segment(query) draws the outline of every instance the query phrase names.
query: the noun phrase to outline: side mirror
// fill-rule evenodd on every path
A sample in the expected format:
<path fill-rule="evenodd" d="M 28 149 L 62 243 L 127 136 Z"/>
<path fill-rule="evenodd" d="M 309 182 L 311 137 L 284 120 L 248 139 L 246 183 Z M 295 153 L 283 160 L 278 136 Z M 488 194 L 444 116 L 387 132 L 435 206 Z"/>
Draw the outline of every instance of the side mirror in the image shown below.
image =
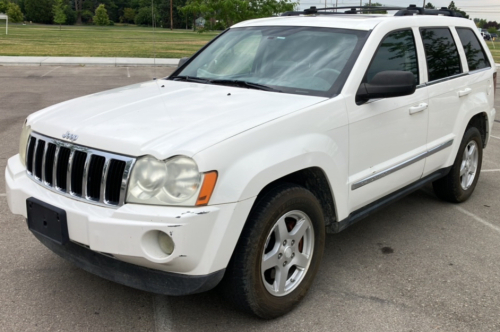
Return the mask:
<path fill-rule="evenodd" d="M 185 64 L 190 58 L 191 57 L 184 57 L 180 59 L 177 67 L 179 68 Z"/>
<path fill-rule="evenodd" d="M 359 88 L 356 95 L 356 102 L 360 104 L 364 103 L 371 99 L 396 97 L 410 95 L 414 93 L 416 89 L 415 78 L 413 73 L 405 71 L 383 71 L 376 74 L 370 83 L 362 83 Z"/>

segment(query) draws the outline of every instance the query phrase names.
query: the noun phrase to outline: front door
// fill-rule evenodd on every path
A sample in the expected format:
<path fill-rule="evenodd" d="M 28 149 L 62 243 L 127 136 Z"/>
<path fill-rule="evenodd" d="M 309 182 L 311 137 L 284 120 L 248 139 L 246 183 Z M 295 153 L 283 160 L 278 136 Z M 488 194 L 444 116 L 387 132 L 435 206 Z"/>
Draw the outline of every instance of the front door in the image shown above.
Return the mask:
<path fill-rule="evenodd" d="M 356 104 L 354 96 L 347 101 L 349 116 L 349 169 L 350 211 L 352 212 L 367 204 L 403 187 L 417 180 L 422 176 L 425 160 L 421 157 L 426 151 L 428 116 L 428 91 L 424 86 L 419 86 L 414 94 L 407 96 L 372 100 L 360 105 Z M 366 72 L 363 83 L 368 83 L 378 72 L 390 70 L 400 70 L 412 72 L 415 76 L 416 84 L 420 83 L 417 49 L 413 30 L 408 28 L 391 32 L 383 38 Z"/>

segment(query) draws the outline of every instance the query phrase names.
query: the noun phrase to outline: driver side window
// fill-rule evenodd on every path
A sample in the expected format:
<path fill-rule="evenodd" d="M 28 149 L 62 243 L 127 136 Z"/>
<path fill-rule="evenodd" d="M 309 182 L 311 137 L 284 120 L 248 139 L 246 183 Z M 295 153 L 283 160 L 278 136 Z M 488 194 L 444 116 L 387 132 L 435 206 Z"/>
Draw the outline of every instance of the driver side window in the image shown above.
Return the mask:
<path fill-rule="evenodd" d="M 408 71 L 414 74 L 416 86 L 419 84 L 419 76 L 416 47 L 412 29 L 393 31 L 385 36 L 380 45 L 371 63 L 363 80 L 363 83 L 369 83 L 378 72 L 393 70 L 402 71 Z"/>

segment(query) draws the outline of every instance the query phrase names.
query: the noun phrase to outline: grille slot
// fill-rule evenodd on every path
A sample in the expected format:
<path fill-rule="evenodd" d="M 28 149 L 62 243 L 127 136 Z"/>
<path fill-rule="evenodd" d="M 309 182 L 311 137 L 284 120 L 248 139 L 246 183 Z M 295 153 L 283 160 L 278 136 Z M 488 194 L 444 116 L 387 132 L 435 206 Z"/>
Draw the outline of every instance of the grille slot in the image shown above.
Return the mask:
<path fill-rule="evenodd" d="M 55 144 L 51 143 L 49 143 L 47 149 L 45 160 L 45 170 L 44 168 L 45 181 L 48 185 L 53 186 L 53 173 L 55 157 L 56 148 Z"/>
<path fill-rule="evenodd" d="M 45 146 L 45 142 L 42 140 L 38 140 L 38 144 L 36 145 L 35 158 L 35 163 L 34 174 L 37 178 L 41 179 L 42 177 L 42 168 L 43 158 Z"/>
<path fill-rule="evenodd" d="M 89 167 L 88 174 L 87 191 L 87 195 L 89 199 L 96 201 L 100 201 L 100 192 L 102 180 L 105 161 L 105 157 L 93 155 L 90 162 Z"/>
<path fill-rule="evenodd" d="M 76 195 L 82 197 L 83 183 L 82 178 L 83 180 L 85 162 L 88 154 L 80 151 L 75 151 L 73 157 L 71 175 L 71 192 Z"/>
<path fill-rule="evenodd" d="M 35 147 L 36 142 L 36 138 L 32 137 L 31 137 L 29 141 L 29 145 L 28 150 L 26 163 L 28 172 L 31 173 L 33 172 L 33 163 Z"/>
<path fill-rule="evenodd" d="M 134 158 L 91 149 L 64 141 L 55 139 L 33 132 L 29 140 L 26 157 L 27 169 L 28 176 L 38 183 L 51 190 L 74 199 L 109 207 L 116 207 L 124 204 L 126 189 L 122 184 L 127 182 L 136 158 Z"/>
<path fill-rule="evenodd" d="M 67 191 L 67 182 L 68 164 L 71 151 L 69 148 L 64 147 L 60 147 L 58 156 L 56 172 L 56 184 L 58 189 L 65 192 Z"/>
<path fill-rule="evenodd" d="M 105 197 L 108 202 L 112 204 L 116 204 L 119 202 L 121 185 L 124 171 L 126 164 L 124 161 L 115 160 L 111 160 L 109 167 L 108 174 L 106 181 L 106 186 Z"/>

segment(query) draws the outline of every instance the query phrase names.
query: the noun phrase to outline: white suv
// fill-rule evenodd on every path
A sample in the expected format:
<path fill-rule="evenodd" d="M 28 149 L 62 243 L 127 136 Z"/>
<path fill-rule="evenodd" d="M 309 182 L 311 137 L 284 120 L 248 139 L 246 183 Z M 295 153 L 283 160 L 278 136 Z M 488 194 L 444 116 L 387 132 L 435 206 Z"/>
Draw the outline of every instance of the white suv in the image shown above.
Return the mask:
<path fill-rule="evenodd" d="M 404 195 L 432 182 L 437 196 L 451 202 L 464 202 L 473 192 L 480 173 L 483 149 L 487 145 L 495 115 L 494 96 L 496 74 L 493 59 L 472 21 L 456 17 L 420 15 L 402 16 L 309 13 L 242 22 L 225 31 L 184 63 L 170 77 L 71 100 L 29 115 L 23 129 L 19 154 L 9 159 L 6 171 L 7 194 L 10 210 L 27 218 L 28 227 L 44 245 L 81 268 L 108 279 L 143 290 L 170 295 L 191 294 L 208 290 L 221 283 L 220 289 L 240 307 L 266 319 L 285 314 L 304 297 L 319 268 L 327 232 L 337 232 Z"/>

